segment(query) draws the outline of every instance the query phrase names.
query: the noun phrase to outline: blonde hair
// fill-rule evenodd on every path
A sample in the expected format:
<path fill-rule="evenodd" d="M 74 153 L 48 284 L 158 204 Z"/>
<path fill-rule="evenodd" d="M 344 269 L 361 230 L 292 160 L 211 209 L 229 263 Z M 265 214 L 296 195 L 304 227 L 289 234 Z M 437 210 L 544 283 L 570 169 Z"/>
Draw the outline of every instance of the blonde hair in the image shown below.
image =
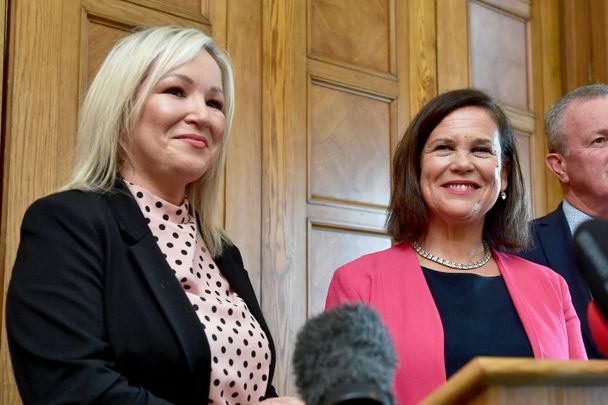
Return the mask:
<path fill-rule="evenodd" d="M 114 189 L 120 166 L 128 154 L 126 143 L 134 125 L 147 99 L 159 80 L 170 71 L 194 58 L 200 51 L 207 51 L 221 69 L 226 124 L 220 155 L 214 166 L 199 179 L 187 186 L 186 195 L 192 205 L 201 216 L 201 235 L 212 255 L 216 256 L 220 254 L 225 243 L 230 243 L 218 220 L 217 210 L 222 171 L 225 159 L 225 146 L 229 137 L 234 108 L 234 82 L 232 65 L 227 54 L 220 50 L 210 37 L 196 29 L 176 27 L 153 27 L 138 31 L 120 40 L 107 56 L 90 86 L 81 108 L 74 165 L 70 179 L 61 189 L 75 189 L 99 192 L 108 192 Z"/>

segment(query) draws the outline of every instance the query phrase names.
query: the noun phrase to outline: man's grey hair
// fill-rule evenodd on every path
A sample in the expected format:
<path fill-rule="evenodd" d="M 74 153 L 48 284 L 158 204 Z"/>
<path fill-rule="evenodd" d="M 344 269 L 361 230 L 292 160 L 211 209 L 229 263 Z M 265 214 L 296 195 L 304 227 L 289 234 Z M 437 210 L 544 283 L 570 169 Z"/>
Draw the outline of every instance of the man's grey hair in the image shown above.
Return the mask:
<path fill-rule="evenodd" d="M 568 153 L 565 140 L 565 134 L 563 130 L 563 119 L 568 106 L 575 101 L 585 101 L 598 98 L 608 97 L 608 85 L 600 83 L 590 85 L 582 86 L 563 96 L 548 110 L 545 116 L 545 130 L 548 147 L 550 153 L 558 153 L 565 155 Z"/>

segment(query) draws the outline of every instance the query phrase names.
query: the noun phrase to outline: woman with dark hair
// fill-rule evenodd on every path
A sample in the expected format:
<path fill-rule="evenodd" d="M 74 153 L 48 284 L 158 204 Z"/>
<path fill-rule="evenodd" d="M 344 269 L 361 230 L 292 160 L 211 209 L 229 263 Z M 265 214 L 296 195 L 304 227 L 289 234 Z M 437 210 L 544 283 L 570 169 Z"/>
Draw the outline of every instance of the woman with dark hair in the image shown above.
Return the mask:
<path fill-rule="evenodd" d="M 334 275 L 329 288 L 326 306 L 328 310 L 345 302 L 363 301 L 379 311 L 393 339 L 399 358 L 395 389 L 399 404 L 415 404 L 429 394 L 472 358 L 478 356 L 509 356 L 554 359 L 586 359 L 578 320 L 565 281 L 553 271 L 507 253 L 525 246 L 528 241 L 528 205 L 512 129 L 502 109 L 485 92 L 466 89 L 452 91 L 438 96 L 425 105 L 410 124 L 396 149 L 393 165 L 393 186 L 386 228 L 397 244 L 387 250 L 364 256 L 339 268 Z"/>

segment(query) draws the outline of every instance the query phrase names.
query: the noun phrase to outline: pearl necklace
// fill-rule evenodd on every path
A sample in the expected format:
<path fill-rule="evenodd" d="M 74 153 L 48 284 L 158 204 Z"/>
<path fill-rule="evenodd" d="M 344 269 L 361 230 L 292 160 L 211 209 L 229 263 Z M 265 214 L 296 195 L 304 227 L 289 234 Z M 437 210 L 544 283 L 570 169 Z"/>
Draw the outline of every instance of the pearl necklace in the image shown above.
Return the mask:
<path fill-rule="evenodd" d="M 412 241 L 411 244 L 417 254 L 427 259 L 449 268 L 461 270 L 467 270 L 476 269 L 483 266 L 490 260 L 491 256 L 491 251 L 486 241 L 482 241 L 483 246 L 485 254 L 480 260 L 470 263 L 465 264 L 457 263 L 451 261 L 431 254 L 420 247 L 416 241 Z"/>

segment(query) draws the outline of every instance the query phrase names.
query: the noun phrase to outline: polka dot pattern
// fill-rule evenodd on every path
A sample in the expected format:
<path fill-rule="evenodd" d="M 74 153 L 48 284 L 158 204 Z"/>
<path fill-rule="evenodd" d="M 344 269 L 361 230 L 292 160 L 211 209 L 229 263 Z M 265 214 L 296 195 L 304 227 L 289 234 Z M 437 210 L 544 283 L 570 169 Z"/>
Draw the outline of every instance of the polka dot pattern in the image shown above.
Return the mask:
<path fill-rule="evenodd" d="M 215 264 L 198 232 L 187 200 L 179 207 L 165 201 L 137 185 L 125 182 L 135 198 L 162 253 L 183 289 L 200 321 L 210 346 L 211 356 L 211 375 L 209 383 L 209 404 L 243 404 L 262 399 L 267 385 L 270 361 L 270 350 L 267 337 L 243 300 L 232 289 Z"/>

